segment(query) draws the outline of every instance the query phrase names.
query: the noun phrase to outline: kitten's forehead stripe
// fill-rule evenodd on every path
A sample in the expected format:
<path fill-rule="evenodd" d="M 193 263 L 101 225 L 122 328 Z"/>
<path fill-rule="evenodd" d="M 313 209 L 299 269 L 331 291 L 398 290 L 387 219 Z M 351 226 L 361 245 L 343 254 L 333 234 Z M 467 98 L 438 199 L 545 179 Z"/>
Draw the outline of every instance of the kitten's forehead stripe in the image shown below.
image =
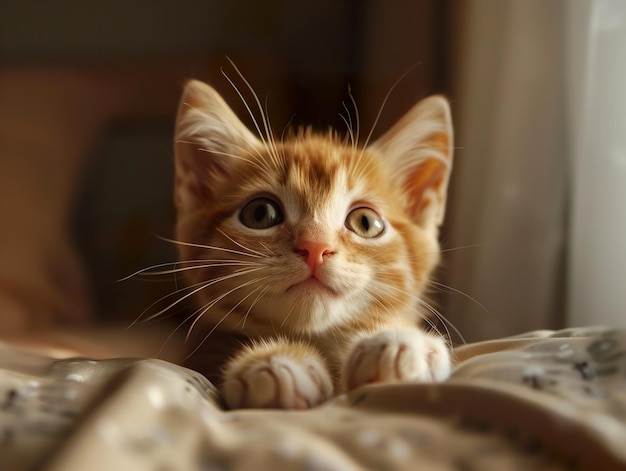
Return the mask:
<path fill-rule="evenodd" d="M 337 144 L 331 146 L 324 139 L 317 140 L 308 135 L 307 139 L 297 137 L 285 143 L 281 153 L 283 157 L 283 166 L 278 171 L 278 180 L 288 193 L 296 193 L 300 212 L 314 216 L 314 212 L 321 206 L 331 206 L 331 200 L 346 182 L 346 159 L 342 148 L 338 149 Z"/>

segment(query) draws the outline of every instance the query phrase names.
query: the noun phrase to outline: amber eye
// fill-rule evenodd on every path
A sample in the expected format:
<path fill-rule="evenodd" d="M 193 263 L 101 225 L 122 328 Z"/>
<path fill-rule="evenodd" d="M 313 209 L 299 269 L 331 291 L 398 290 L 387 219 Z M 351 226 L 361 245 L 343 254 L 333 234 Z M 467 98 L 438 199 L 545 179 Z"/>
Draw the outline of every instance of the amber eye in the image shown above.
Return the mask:
<path fill-rule="evenodd" d="M 241 223 L 250 228 L 255 229 L 266 229 L 277 225 L 283 222 L 283 216 L 282 211 L 278 203 L 271 199 L 264 197 L 260 197 L 249 202 L 242 208 L 239 218 Z"/>
<path fill-rule="evenodd" d="M 346 227 L 361 237 L 366 238 L 375 238 L 382 234 L 385 228 L 382 218 L 372 209 L 362 207 L 352 210 L 347 217 L 345 223 Z"/>

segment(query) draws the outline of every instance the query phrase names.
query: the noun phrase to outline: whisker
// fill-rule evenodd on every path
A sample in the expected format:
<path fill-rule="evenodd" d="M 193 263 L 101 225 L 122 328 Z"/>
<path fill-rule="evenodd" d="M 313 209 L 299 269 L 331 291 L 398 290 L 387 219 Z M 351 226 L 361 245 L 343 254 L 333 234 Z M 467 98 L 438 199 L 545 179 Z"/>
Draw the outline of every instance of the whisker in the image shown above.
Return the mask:
<path fill-rule="evenodd" d="M 205 305 L 205 306 L 201 313 L 194 320 L 188 331 L 187 335 L 186 340 L 188 340 L 194 327 L 203 315 L 214 306 L 226 297 L 236 291 L 242 288 L 246 287 L 263 280 L 269 277 L 267 274 L 266 276 L 247 281 L 233 288 L 226 292 L 221 294 Z M 228 314 L 230 314 L 240 303 L 236 305 L 230 310 Z"/>
<path fill-rule="evenodd" d="M 432 313 L 435 318 L 441 321 L 442 325 L 446 332 L 446 336 L 449 340 L 449 344 L 452 349 L 452 336 L 448 327 L 452 328 L 455 333 L 459 338 L 463 344 L 467 343 L 464 337 L 456 326 L 450 321 L 442 314 L 426 301 L 418 298 L 418 303 Z M 437 333 L 441 335 L 441 334 L 434 323 L 423 317 L 431 326 Z"/>
<path fill-rule="evenodd" d="M 242 147 L 235 142 L 231 142 L 230 147 L 250 156 L 254 160 L 249 160 L 237 155 L 219 151 L 216 149 L 212 151 L 208 149 L 201 148 L 198 150 L 215 153 L 217 154 L 245 160 L 250 164 L 254 165 L 263 170 L 266 176 L 271 177 L 272 173 L 270 167 L 265 162 L 261 153 L 256 148 Z M 210 121 L 214 119 L 208 115 L 202 110 L 187 103 L 184 104 L 195 112 L 203 116 Z M 198 145 L 198 143 L 193 141 L 181 139 L 177 139 L 175 143 L 182 143 L 192 145 Z M 246 141 L 246 137 L 241 129 L 230 129 L 238 134 L 242 141 Z"/>
<path fill-rule="evenodd" d="M 250 261 L 222 260 L 217 259 L 213 260 L 206 260 L 206 262 L 216 262 L 214 263 L 207 263 L 186 267 L 182 267 L 165 270 L 158 270 L 152 271 L 158 266 L 147 267 L 117 281 L 126 281 L 133 277 L 139 276 L 140 275 L 149 277 L 152 276 L 159 276 L 193 270 L 218 267 L 229 266 L 255 267 L 263 265 L 259 263 Z M 164 266 L 170 265 L 170 263 L 166 264 L 158 264 Z M 180 263 L 188 263 L 187 261 Z"/>
<path fill-rule="evenodd" d="M 484 247 L 486 245 L 484 244 L 471 244 L 473 245 L 469 245 L 456 247 L 445 249 L 440 250 L 440 253 L 449 252 L 458 250 L 462 250 L 472 248 Z"/>
<path fill-rule="evenodd" d="M 370 175 L 376 171 L 376 166 L 373 160 L 368 160 L 366 163 L 360 162 L 360 165 L 354 167 L 352 170 L 356 179 L 360 180 L 367 179 Z M 360 160 L 362 160 L 364 149 L 358 158 Z"/>
<path fill-rule="evenodd" d="M 204 305 L 197 309 L 192 313 L 185 318 L 173 331 L 168 337 L 163 344 L 159 353 L 160 354 L 167 344 L 175 334 L 184 324 L 188 322 L 195 317 L 199 318 L 207 312 L 211 308 L 224 297 L 219 297 L 219 299 L 215 298 L 211 302 Z M 248 297 L 260 288 L 257 288 L 254 290 L 245 297 L 230 310 L 228 314 L 229 314 L 235 309 Z M 250 284 L 258 281 L 263 278 L 258 278 L 254 280 L 251 280 Z M 187 341 L 191 331 L 189 331 L 186 339 Z M 192 329 L 193 325 L 189 328 Z"/>
<path fill-rule="evenodd" d="M 202 148 L 202 147 L 197 148 L 198 151 L 219 155 L 242 161 L 256 169 L 269 181 L 273 181 L 275 176 L 275 172 L 272 167 L 267 161 L 262 152 L 255 146 L 253 147 L 249 146 L 245 147 L 234 142 L 230 142 L 229 146 L 231 150 L 240 153 L 236 154 L 231 152 L 222 151 L 215 149 Z M 248 139 L 239 132 L 242 141 Z M 267 147 L 263 141 L 264 148 Z"/>
<path fill-rule="evenodd" d="M 407 296 L 416 302 L 432 314 L 443 323 L 443 325 L 446 330 L 448 338 L 451 339 L 450 333 L 447 326 L 450 326 L 459 337 L 463 343 L 466 343 L 464 337 L 452 322 L 449 321 L 443 314 L 439 313 L 436 309 L 423 299 L 404 289 L 391 285 L 384 285 L 384 288 L 391 289 Z M 423 319 L 431 325 L 431 327 L 441 335 L 436 326 L 431 323 L 428 318 L 422 316 Z"/>
<path fill-rule="evenodd" d="M 275 256 L 275 252 L 274 252 L 262 241 L 258 241 L 259 245 L 261 245 L 270 255 Z"/>
<path fill-rule="evenodd" d="M 208 281 L 200 283 L 199 287 L 191 291 L 161 310 L 145 319 L 144 322 L 147 322 L 161 315 L 173 307 L 179 304 L 186 299 L 194 295 L 200 291 L 210 286 L 224 281 L 230 279 L 240 276 L 252 273 L 264 269 L 262 268 L 252 268 L 245 271 L 237 272 L 233 273 Z M 141 318 L 146 311 L 139 317 Z"/>
<path fill-rule="evenodd" d="M 279 328 L 283 328 L 288 319 L 294 311 L 296 306 L 299 303 L 295 302 L 293 302 L 291 307 L 287 314 L 281 323 L 279 327 Z"/>
<path fill-rule="evenodd" d="M 181 329 L 184 324 L 188 322 L 192 319 L 201 311 L 202 311 L 203 307 L 199 307 L 201 308 L 196 309 L 193 313 L 189 315 L 181 322 L 178 325 L 170 334 L 163 343 L 158 353 L 159 358 L 164 349 L 176 333 Z"/>
<path fill-rule="evenodd" d="M 263 108 L 259 99 L 253 88 L 232 60 L 227 55 L 227 59 L 240 77 L 246 85 L 250 92 L 251 92 L 259 110 L 265 133 L 263 133 L 250 107 L 247 103 L 242 94 L 227 74 L 222 69 L 222 73 L 229 82 L 239 96 L 247 110 L 254 123 L 254 125 L 260 137 L 263 138 L 263 142 L 270 156 L 277 164 L 280 160 L 275 147 L 272 147 L 273 142 L 271 138 L 271 131 L 268 123 L 266 117 L 263 112 Z"/>
<path fill-rule="evenodd" d="M 445 335 L 442 335 L 435 322 L 427 317 L 422 317 L 431 328 L 439 335 L 447 339 L 450 346 L 452 346 L 452 336 L 448 327 L 449 323 L 460 337 L 463 343 L 466 343 L 463 337 L 458 331 L 443 315 L 427 302 L 423 300 L 420 300 L 420 304 L 433 314 L 434 318 L 440 321 L 445 331 Z"/>
<path fill-rule="evenodd" d="M 437 286 L 451 293 L 462 295 L 475 303 L 484 311 L 488 314 L 491 312 L 481 303 L 476 299 L 468 294 L 462 291 L 442 283 L 431 280 L 429 283 Z"/>
<path fill-rule="evenodd" d="M 341 113 L 338 114 L 346 125 L 349 138 L 350 138 L 351 148 L 354 152 L 355 138 L 351 116 L 346 104 L 343 101 L 342 104 L 346 112 L 347 118 Z"/>
<path fill-rule="evenodd" d="M 250 158 L 254 159 L 258 165 L 257 169 L 258 168 L 262 169 L 263 173 L 269 180 L 273 180 L 274 176 L 274 172 L 272 168 L 266 161 L 262 153 L 256 148 L 252 149 L 254 153 L 247 148 L 238 145 L 234 143 L 231 143 L 231 147 L 235 149 L 245 153 L 250 156 Z"/>
<path fill-rule="evenodd" d="M 217 150 L 199 147 L 197 150 L 203 152 L 225 156 L 244 161 L 258 169 L 261 170 L 267 171 L 267 169 L 254 160 L 249 159 L 239 155 Z M 233 142 L 230 146 L 247 154 L 252 158 L 257 158 L 260 156 L 254 154 L 247 148 L 240 146 Z M 177 144 L 181 143 L 191 145 L 197 145 L 198 143 L 194 141 L 182 139 L 176 139 L 175 142 Z M 189 107 L 196 110 L 198 109 L 191 106 Z"/>
<path fill-rule="evenodd" d="M 357 148 L 360 138 L 360 115 L 356 100 L 353 94 L 352 95 L 352 90 L 350 86 L 348 88 L 348 94 L 351 100 L 355 113 L 355 121 L 356 127 L 355 134 L 353 142 L 352 155 L 355 156 Z"/>
<path fill-rule="evenodd" d="M 228 235 L 222 230 L 218 228 L 216 230 L 234 244 L 245 250 L 249 252 L 260 256 L 264 258 L 266 257 L 266 255 L 260 252 L 254 250 L 233 239 L 233 238 Z"/>
<path fill-rule="evenodd" d="M 267 122 L 268 134 L 268 138 L 276 156 L 276 164 L 279 169 L 281 166 L 281 157 L 277 147 L 275 137 L 272 129 L 269 111 L 268 101 L 269 95 L 265 99 L 265 109 L 260 111 L 266 118 Z"/>
<path fill-rule="evenodd" d="M 373 295 L 372 300 L 388 314 L 393 316 L 393 312 L 391 311 L 390 307 L 386 305 L 382 299 L 377 296 Z M 385 294 L 380 290 L 378 290 L 378 293 L 382 295 Z"/>
<path fill-rule="evenodd" d="M 189 354 L 185 359 L 185 361 L 195 354 L 198 350 L 233 311 L 241 304 L 242 300 L 224 315 L 211 329 L 204 337 L 199 343 Z M 212 301 L 207 307 L 206 306 L 194 321 L 192 325 L 191 325 L 187 334 L 186 341 L 188 340 L 191 333 L 195 325 L 202 316 L 212 307 L 218 302 L 226 296 L 224 294 L 218 298 L 220 299 Z M 263 278 L 256 279 L 242 285 L 228 292 L 226 295 L 231 293 L 235 291 L 235 290 L 259 281 L 268 277 L 261 277 Z"/>
<path fill-rule="evenodd" d="M 402 80 L 411 72 L 417 67 L 417 63 L 410 68 L 400 77 L 396 80 L 387 93 L 380 107 L 373 124 L 367 137 L 363 145 L 363 149 L 365 149 L 369 143 L 376 127 L 378 123 L 384 109 L 392 93 Z"/>
<path fill-rule="evenodd" d="M 477 248 L 486 246 L 488 244 L 474 244 L 470 245 L 449 248 L 447 249 L 438 249 L 426 252 L 421 252 L 416 254 L 397 257 L 396 260 L 412 260 L 420 258 L 424 256 L 430 255 L 434 253 L 442 253 L 455 251 L 460 250 L 464 250 L 472 248 Z"/>
<path fill-rule="evenodd" d="M 348 94 L 350 98 L 355 111 L 355 120 L 356 126 L 355 141 L 355 145 L 358 144 L 360 136 L 360 115 L 355 97 L 353 95 L 351 86 L 348 86 Z"/>
<path fill-rule="evenodd" d="M 255 303 L 255 302 L 263 292 L 264 287 L 260 286 L 256 288 L 255 288 L 238 302 L 233 309 L 229 310 L 231 312 L 238 307 L 247 299 L 257 291 L 261 289 L 261 293 L 256 297 L 254 302 L 253 300 L 252 307 Z M 246 311 L 246 313 L 240 323 L 242 323 L 242 329 L 245 325 L 245 321 L 250 311 L 251 307 Z M 260 279 L 256 281 L 261 281 Z M 238 323 L 235 327 L 237 327 Z M 267 285 L 264 286 L 267 287 Z"/>
<path fill-rule="evenodd" d="M 190 290 L 205 283 L 205 281 L 200 281 L 202 282 L 195 283 L 191 285 L 183 286 L 180 290 L 177 286 L 174 291 L 163 296 L 155 301 L 142 312 L 127 328 L 128 329 L 132 328 L 135 325 L 140 322 L 145 323 L 150 320 L 142 320 L 142 317 L 154 307 L 163 301 L 169 298 L 179 294 L 182 292 Z"/>
<path fill-rule="evenodd" d="M 158 238 L 164 241 L 178 245 L 201 248 L 208 250 L 214 250 L 226 252 L 256 258 L 265 258 L 261 255 L 257 255 L 217 246 L 212 246 L 194 243 L 179 241 L 156 235 Z"/>
<path fill-rule="evenodd" d="M 243 161 L 249 164 L 264 173 L 268 178 L 273 176 L 269 168 L 263 166 L 257 162 L 251 160 L 244 157 L 239 156 L 235 154 L 202 148 L 198 148 L 199 151 L 204 152 L 220 155 Z"/>
<path fill-rule="evenodd" d="M 185 318 L 173 331 L 168 337 L 161 348 L 159 355 L 163 349 L 175 334 L 184 324 L 188 322 L 196 316 L 196 320 L 207 312 L 211 308 L 224 297 L 219 297 L 212 300 L 212 301 L 202 306 L 197 309 L 192 313 Z M 229 314 L 251 294 L 250 293 L 232 309 L 228 314 Z M 191 331 L 189 331 L 186 337 L 187 341 L 191 332 Z M 260 279 L 252 280 L 252 282 L 258 281 Z M 192 329 L 193 325 L 189 328 Z"/>
<path fill-rule="evenodd" d="M 289 128 L 291 123 L 292 123 L 296 115 L 294 114 L 292 114 L 286 125 L 283 128 L 281 135 L 281 144 L 284 144 L 284 140 L 285 134 Z"/>
<path fill-rule="evenodd" d="M 253 308 L 263 296 L 264 296 L 271 286 L 270 284 L 266 284 L 259 294 L 251 304 L 249 308 L 247 310 L 242 320 L 242 330 L 245 326 L 245 323 L 249 315 Z"/>

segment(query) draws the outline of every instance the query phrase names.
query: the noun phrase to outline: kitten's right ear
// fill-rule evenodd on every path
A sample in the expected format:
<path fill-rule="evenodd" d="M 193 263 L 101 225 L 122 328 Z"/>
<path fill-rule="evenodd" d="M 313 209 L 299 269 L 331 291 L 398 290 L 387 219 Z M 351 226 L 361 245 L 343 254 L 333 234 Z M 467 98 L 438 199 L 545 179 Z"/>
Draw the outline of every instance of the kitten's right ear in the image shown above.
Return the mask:
<path fill-rule="evenodd" d="M 259 141 L 238 118 L 218 93 L 211 86 L 196 80 L 191 80 L 186 84 L 178 110 L 175 132 L 175 159 L 176 177 L 174 198 L 178 209 L 192 210 L 214 198 L 219 187 L 228 181 L 234 169 L 241 163 L 237 156 L 250 151 L 258 145 Z"/>
<path fill-rule="evenodd" d="M 393 180 L 401 184 L 407 199 L 406 209 L 413 220 L 422 227 L 436 227 L 442 224 L 445 209 L 447 188 L 452 165 L 453 143 L 453 134 L 449 103 L 444 97 L 435 95 L 422 100 L 410 110 L 386 133 L 369 147 L 385 157 L 387 166 L 390 170 Z"/>

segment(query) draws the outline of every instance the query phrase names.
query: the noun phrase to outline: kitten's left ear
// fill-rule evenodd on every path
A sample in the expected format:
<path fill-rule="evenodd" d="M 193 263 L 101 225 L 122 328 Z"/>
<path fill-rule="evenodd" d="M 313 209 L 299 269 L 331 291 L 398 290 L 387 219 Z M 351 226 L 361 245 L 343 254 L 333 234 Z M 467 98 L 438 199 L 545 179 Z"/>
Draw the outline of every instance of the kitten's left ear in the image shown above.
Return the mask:
<path fill-rule="evenodd" d="M 445 211 L 447 188 L 452 165 L 453 139 L 452 123 L 448 101 L 443 96 L 435 95 L 420 101 L 385 134 L 369 147 L 385 159 L 385 166 L 391 170 L 393 180 L 400 182 L 408 199 L 407 207 L 412 219 L 422 227 L 439 226 L 443 221 Z"/>
<path fill-rule="evenodd" d="M 176 121 L 175 142 L 175 167 L 176 171 L 175 202 L 178 209 L 191 210 L 208 203 L 219 196 L 219 189 L 230 181 L 234 171 L 259 144 L 258 140 L 239 119 L 218 93 L 209 85 L 197 80 L 191 80 L 186 84 L 180 104 Z"/>

